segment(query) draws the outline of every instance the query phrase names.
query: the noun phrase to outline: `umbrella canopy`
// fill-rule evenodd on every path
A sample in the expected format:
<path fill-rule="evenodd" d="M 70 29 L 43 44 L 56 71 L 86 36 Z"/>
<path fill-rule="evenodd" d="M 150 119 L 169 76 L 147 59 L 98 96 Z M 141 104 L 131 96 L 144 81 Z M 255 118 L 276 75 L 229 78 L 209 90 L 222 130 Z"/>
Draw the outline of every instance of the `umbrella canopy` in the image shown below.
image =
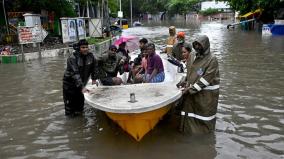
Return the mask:
<path fill-rule="evenodd" d="M 139 38 L 134 36 L 122 36 L 114 42 L 114 45 L 118 46 L 122 43 L 125 42 L 126 44 L 126 49 L 127 49 L 131 52 L 135 50 L 139 49 Z"/>

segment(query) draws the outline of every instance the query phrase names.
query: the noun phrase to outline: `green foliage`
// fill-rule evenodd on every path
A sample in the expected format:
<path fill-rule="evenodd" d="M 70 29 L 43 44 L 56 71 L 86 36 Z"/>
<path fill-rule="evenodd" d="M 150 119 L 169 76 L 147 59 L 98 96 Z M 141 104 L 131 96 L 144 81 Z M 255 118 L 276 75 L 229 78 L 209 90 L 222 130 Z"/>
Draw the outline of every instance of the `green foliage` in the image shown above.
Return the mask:
<path fill-rule="evenodd" d="M 214 14 L 219 13 L 221 12 L 217 9 L 208 8 L 207 10 L 201 11 L 199 13 L 205 16 L 211 15 Z"/>
<path fill-rule="evenodd" d="M 167 8 L 171 14 L 172 13 L 185 14 L 190 11 L 196 11 L 198 7 L 198 2 L 199 4 L 200 0 L 169 0 L 167 4 L 166 3 Z"/>
<path fill-rule="evenodd" d="M 90 45 L 95 44 L 102 43 L 100 42 L 106 41 L 111 39 L 111 37 L 101 38 L 96 38 L 92 37 L 88 39 L 87 40 Z"/>
<path fill-rule="evenodd" d="M 281 0 L 219 0 L 222 1 L 227 1 L 231 7 L 235 10 L 240 11 L 241 15 L 242 14 L 255 10 L 259 8 L 266 10 L 275 10 L 279 7 L 280 1 Z"/>
<path fill-rule="evenodd" d="M 50 11 L 54 11 L 56 15 L 60 17 L 63 16 L 75 16 L 75 12 L 73 7 L 71 3 L 67 0 L 13 0 L 15 1 L 10 1 L 7 6 L 7 10 L 10 11 L 29 11 L 37 13 L 41 13 L 40 12 L 42 9 Z"/>
<path fill-rule="evenodd" d="M 109 7 L 111 12 L 110 15 L 115 16 L 116 15 L 117 17 L 117 13 L 119 9 L 119 7 L 117 1 L 118 0 L 109 0 L 108 3 L 108 7 Z"/>

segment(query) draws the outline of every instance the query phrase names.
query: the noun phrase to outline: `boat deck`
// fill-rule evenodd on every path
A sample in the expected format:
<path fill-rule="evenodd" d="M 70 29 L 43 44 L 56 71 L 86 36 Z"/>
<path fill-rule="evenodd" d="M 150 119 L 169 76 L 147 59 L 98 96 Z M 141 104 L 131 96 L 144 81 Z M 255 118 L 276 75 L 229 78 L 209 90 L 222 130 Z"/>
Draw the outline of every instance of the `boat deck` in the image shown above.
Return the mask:
<path fill-rule="evenodd" d="M 92 91 L 85 94 L 86 101 L 91 105 L 99 109 L 107 112 L 120 113 L 140 113 L 149 111 L 154 110 L 169 104 L 175 101 L 181 97 L 181 91 L 176 87 L 176 83 L 147 83 L 143 84 L 136 84 L 130 85 L 112 86 L 111 88 L 107 86 L 100 86 L 98 87 L 94 85 L 88 88 Z M 136 101 L 135 103 L 130 102 L 130 93 L 135 93 L 135 97 Z"/>

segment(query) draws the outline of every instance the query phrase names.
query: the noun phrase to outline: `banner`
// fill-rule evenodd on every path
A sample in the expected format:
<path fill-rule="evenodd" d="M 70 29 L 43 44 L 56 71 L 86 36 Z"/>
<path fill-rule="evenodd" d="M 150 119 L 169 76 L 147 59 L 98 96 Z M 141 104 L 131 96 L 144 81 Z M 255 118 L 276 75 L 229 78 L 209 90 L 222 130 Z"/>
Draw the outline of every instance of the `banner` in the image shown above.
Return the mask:
<path fill-rule="evenodd" d="M 18 31 L 19 43 L 22 44 L 34 43 L 38 43 L 42 42 L 47 35 L 47 32 L 44 30 L 39 26 L 32 27 L 28 27 L 20 26 L 19 28 L 18 26 Z"/>

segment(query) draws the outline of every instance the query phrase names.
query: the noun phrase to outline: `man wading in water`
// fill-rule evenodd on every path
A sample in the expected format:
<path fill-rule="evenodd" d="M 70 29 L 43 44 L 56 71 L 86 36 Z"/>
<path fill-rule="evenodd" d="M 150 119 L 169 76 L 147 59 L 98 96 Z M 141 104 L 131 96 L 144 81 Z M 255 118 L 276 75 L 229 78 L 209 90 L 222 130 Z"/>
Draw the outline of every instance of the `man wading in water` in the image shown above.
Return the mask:
<path fill-rule="evenodd" d="M 67 60 L 67 65 L 66 69 L 64 73 L 63 82 L 63 96 L 65 107 L 65 115 L 70 116 L 74 116 L 79 115 L 83 112 L 84 106 L 84 97 L 83 93 L 88 92 L 88 91 L 85 87 L 91 74 L 92 84 L 96 84 L 96 78 L 98 70 L 97 62 L 96 61 L 92 53 L 89 52 L 88 47 L 88 42 L 84 39 L 83 39 L 78 42 L 78 48 L 75 49 L 76 51 L 70 55 L 70 56 Z"/>
<path fill-rule="evenodd" d="M 183 92 L 183 101 L 181 114 L 180 131 L 190 134 L 203 133 L 207 133 L 211 132 L 215 130 L 216 117 L 217 109 L 219 94 L 219 83 L 220 81 L 218 63 L 217 59 L 210 51 L 210 45 L 209 40 L 207 36 L 201 36 L 199 39 L 193 42 L 193 47 L 196 52 L 196 56 L 191 58 L 191 59 L 187 66 L 187 75 L 186 80 L 177 84 L 178 87 L 183 87 L 182 94 Z"/>

